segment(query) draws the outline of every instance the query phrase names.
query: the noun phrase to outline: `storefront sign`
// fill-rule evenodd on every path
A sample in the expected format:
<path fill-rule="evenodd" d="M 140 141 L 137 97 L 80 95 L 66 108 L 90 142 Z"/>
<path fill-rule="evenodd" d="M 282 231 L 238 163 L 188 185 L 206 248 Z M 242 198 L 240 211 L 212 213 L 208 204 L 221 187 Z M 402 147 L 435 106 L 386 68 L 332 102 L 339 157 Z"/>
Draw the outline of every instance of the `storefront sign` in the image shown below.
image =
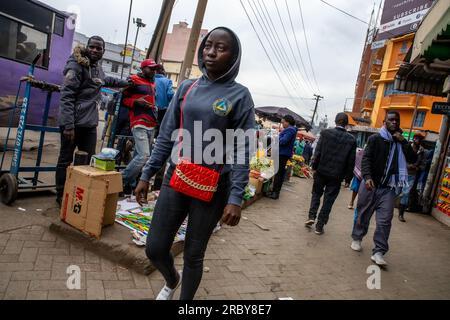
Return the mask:
<path fill-rule="evenodd" d="M 371 48 L 372 50 L 376 50 L 381 48 L 385 46 L 386 42 L 386 40 L 382 40 L 380 41 L 376 41 L 372 43 Z"/>
<path fill-rule="evenodd" d="M 377 39 L 377 41 L 397 37 L 408 33 L 415 32 L 423 18 L 431 7 L 434 1 L 432 0 L 386 0 L 384 5 L 379 32 Z"/>
<path fill-rule="evenodd" d="M 448 102 L 434 102 L 432 108 L 432 114 L 439 114 L 450 115 L 450 103 Z"/>

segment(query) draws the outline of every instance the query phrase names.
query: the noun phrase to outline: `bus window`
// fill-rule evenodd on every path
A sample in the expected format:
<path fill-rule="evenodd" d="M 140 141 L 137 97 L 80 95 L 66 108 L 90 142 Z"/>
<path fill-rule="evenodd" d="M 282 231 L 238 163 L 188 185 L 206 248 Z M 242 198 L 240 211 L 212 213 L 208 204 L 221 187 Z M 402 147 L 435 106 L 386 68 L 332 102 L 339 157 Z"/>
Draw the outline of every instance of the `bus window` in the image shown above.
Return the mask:
<path fill-rule="evenodd" d="M 10 59 L 16 60 L 30 64 L 39 53 L 43 54 L 41 58 L 36 65 L 43 67 L 48 67 L 48 47 L 49 43 L 48 38 L 48 34 L 38 31 L 32 28 L 2 16 L 0 16 L 0 56 Z"/>

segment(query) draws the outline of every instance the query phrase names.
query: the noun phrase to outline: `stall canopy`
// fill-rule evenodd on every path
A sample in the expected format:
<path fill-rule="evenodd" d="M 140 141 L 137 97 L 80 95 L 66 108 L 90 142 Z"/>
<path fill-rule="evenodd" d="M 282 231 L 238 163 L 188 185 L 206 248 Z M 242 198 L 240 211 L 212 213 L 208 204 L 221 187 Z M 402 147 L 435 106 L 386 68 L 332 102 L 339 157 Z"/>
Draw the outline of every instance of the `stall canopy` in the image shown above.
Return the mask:
<path fill-rule="evenodd" d="M 295 119 L 297 127 L 303 128 L 307 131 L 312 129 L 311 125 L 302 117 L 296 113 L 287 108 L 283 107 L 276 107 L 268 106 L 266 107 L 260 107 L 255 109 L 256 114 L 260 117 L 264 117 L 271 121 L 276 122 L 280 122 L 282 118 L 286 115 L 290 115 Z"/>
<path fill-rule="evenodd" d="M 419 28 L 416 33 L 413 45 L 410 51 L 405 59 L 406 63 L 402 64 L 396 77 L 395 84 L 396 90 L 446 97 L 443 89 L 445 80 L 450 73 L 450 0 L 438 0 L 434 5 L 423 20 Z"/>
<path fill-rule="evenodd" d="M 303 131 L 305 130 L 301 130 L 297 132 L 297 137 L 306 139 L 312 142 L 316 140 L 317 137 L 313 134 L 311 132 Z"/>

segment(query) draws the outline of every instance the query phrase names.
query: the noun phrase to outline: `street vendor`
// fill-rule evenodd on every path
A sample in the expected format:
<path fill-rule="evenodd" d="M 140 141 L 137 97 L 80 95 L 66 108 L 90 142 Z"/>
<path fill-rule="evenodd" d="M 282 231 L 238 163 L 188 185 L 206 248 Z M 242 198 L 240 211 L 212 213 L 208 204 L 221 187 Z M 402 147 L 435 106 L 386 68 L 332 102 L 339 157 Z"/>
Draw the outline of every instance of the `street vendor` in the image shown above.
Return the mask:
<path fill-rule="evenodd" d="M 289 159 L 291 159 L 294 153 L 294 145 L 296 138 L 298 129 L 295 126 L 295 121 L 293 117 L 289 115 L 285 115 L 282 120 L 281 123 L 284 129 L 280 134 L 279 139 L 279 167 L 274 180 L 273 192 L 268 194 L 268 197 L 272 199 L 277 200 L 279 197 L 283 183 L 285 178 L 286 170 L 286 166 Z"/>
<path fill-rule="evenodd" d="M 234 81 L 238 74 L 241 61 L 241 46 L 237 35 L 228 28 L 218 27 L 205 36 L 199 48 L 198 59 L 203 76 L 196 80 L 186 80 L 181 84 L 168 109 L 162 123 L 160 132 L 150 158 L 143 170 L 141 179 L 135 191 L 136 197 L 141 204 L 145 203 L 149 188 L 149 181 L 161 168 L 165 161 L 170 158 L 170 165 L 165 177 L 155 209 L 147 240 L 146 252 L 153 265 L 162 273 L 166 283 L 156 300 L 172 300 L 177 287 L 181 284 L 180 300 L 192 300 L 201 281 L 203 270 L 203 261 L 208 242 L 213 231 L 219 221 L 235 227 L 240 221 L 242 200 L 249 178 L 249 167 L 250 143 L 248 139 L 235 143 L 234 139 L 225 139 L 227 130 L 242 131 L 255 138 L 254 123 L 255 117 L 253 100 L 248 89 Z M 204 159 L 186 159 L 185 149 L 196 150 L 203 156 L 210 142 L 204 141 L 203 134 L 213 131 L 220 134 L 224 139 L 220 142 L 218 150 L 223 160 L 215 160 L 211 163 L 206 163 Z M 184 266 L 182 274 L 177 271 L 170 251 L 176 232 L 189 213 L 189 218 L 184 249 Z M 233 164 L 225 162 L 227 151 L 234 150 Z M 201 133 L 194 135 L 194 128 Z M 211 181 L 210 177 L 216 177 L 217 181 Z M 180 129 L 178 135 L 173 133 Z"/>
<path fill-rule="evenodd" d="M 73 162 L 74 152 L 77 147 L 79 151 L 87 152 L 89 160 L 95 153 L 97 141 L 97 128 L 99 120 L 98 108 L 101 102 L 101 87 L 125 87 L 129 85 L 129 81 L 124 81 L 116 78 L 106 77 L 99 62 L 103 57 L 105 50 L 105 42 L 100 36 L 93 36 L 88 40 L 87 47 L 78 46 L 74 48 L 73 53 L 68 60 L 63 72 L 64 76 L 64 81 L 62 85 L 58 120 L 61 131 L 61 144 L 55 178 L 56 182 L 57 202 L 61 206 L 62 199 L 66 177 L 66 169 Z"/>

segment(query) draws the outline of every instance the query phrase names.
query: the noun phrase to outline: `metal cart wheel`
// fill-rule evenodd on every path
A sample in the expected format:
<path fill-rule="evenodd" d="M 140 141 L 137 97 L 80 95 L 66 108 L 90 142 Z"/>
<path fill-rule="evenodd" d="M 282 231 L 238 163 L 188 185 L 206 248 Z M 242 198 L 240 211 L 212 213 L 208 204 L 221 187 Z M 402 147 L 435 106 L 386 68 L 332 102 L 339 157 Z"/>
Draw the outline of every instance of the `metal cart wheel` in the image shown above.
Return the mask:
<path fill-rule="evenodd" d="M 0 176 L 0 194 L 1 200 L 4 204 L 9 205 L 13 203 L 17 198 L 18 192 L 18 184 L 16 176 L 9 173 L 6 173 Z"/>

